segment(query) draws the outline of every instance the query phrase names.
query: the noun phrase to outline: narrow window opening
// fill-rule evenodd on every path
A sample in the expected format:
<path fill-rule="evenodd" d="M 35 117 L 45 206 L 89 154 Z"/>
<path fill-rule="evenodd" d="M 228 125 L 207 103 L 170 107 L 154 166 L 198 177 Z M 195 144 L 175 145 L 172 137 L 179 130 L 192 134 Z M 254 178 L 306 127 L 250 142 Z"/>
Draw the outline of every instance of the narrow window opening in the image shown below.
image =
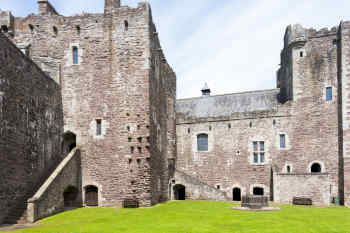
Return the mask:
<path fill-rule="evenodd" d="M 34 30 L 34 26 L 31 24 L 28 25 L 28 26 L 31 32 L 35 31 Z"/>
<path fill-rule="evenodd" d="M 231 124 L 228 124 L 228 128 L 231 129 Z"/>
<path fill-rule="evenodd" d="M 75 45 L 73 48 L 73 64 L 78 64 L 79 60 L 78 59 L 79 54 L 78 49 Z"/>
<path fill-rule="evenodd" d="M 140 168 L 141 163 L 141 159 L 137 159 L 138 168 Z"/>
<path fill-rule="evenodd" d="M 326 90 L 326 101 L 332 101 L 333 96 L 332 95 L 332 87 L 327 87 Z"/>
<path fill-rule="evenodd" d="M 132 142 L 132 138 L 130 136 L 128 139 L 128 142 Z"/>
<path fill-rule="evenodd" d="M 291 173 L 291 168 L 288 164 L 286 171 L 287 169 L 287 173 Z"/>
<path fill-rule="evenodd" d="M 189 135 L 191 131 L 189 127 L 187 131 L 188 131 L 188 133 Z"/>
<path fill-rule="evenodd" d="M 132 159 L 128 159 L 129 166 L 132 162 Z"/>
<path fill-rule="evenodd" d="M 140 130 L 141 126 L 140 128 L 140 125 L 137 125 L 137 129 Z"/>
<path fill-rule="evenodd" d="M 134 147 L 130 147 L 130 151 L 132 155 L 134 152 Z"/>
<path fill-rule="evenodd" d="M 129 25 L 129 24 L 127 20 L 125 20 L 124 23 L 124 27 L 125 31 L 128 31 Z"/>
<path fill-rule="evenodd" d="M 286 148 L 286 143 L 285 134 L 280 134 L 280 148 Z"/>
<path fill-rule="evenodd" d="M 252 122 L 250 122 L 249 125 L 250 128 L 252 128 Z"/>
<path fill-rule="evenodd" d="M 256 164 L 263 164 L 265 161 L 265 145 L 263 141 L 257 142 L 259 141 L 254 141 L 253 144 L 253 163 Z"/>
<path fill-rule="evenodd" d="M 150 143 L 150 137 L 148 135 L 147 140 L 147 142 Z"/>
<path fill-rule="evenodd" d="M 273 125 L 276 125 L 276 120 L 273 120 Z"/>
<path fill-rule="evenodd" d="M 300 57 L 303 57 L 304 55 L 305 54 L 301 51 L 300 53 Z"/>
<path fill-rule="evenodd" d="M 101 119 L 97 119 L 96 122 L 97 127 L 96 130 L 97 128 L 96 133 L 97 136 L 101 136 L 102 134 L 102 120 Z"/>
<path fill-rule="evenodd" d="M 208 151 L 208 135 L 206 134 L 199 134 L 197 137 L 197 150 L 200 151 Z"/>
<path fill-rule="evenodd" d="M 150 151 L 150 147 L 148 146 L 146 146 L 146 149 L 149 153 Z"/>
<path fill-rule="evenodd" d="M 53 28 L 54 36 L 56 37 L 58 33 L 58 31 L 57 27 L 54 26 Z"/>
<path fill-rule="evenodd" d="M 80 33 L 81 29 L 79 25 L 77 25 L 76 28 L 77 34 L 80 35 Z"/>
<path fill-rule="evenodd" d="M 220 185 L 216 185 L 216 189 L 220 190 L 221 186 L 220 188 Z"/>
<path fill-rule="evenodd" d="M 130 126 L 127 126 L 127 131 L 130 132 Z"/>
<path fill-rule="evenodd" d="M 142 154 L 140 153 L 142 153 L 142 148 L 140 147 L 138 147 L 138 153 Z"/>
<path fill-rule="evenodd" d="M 142 143 L 142 137 L 138 137 L 138 139 L 137 139 L 139 143 Z"/>
<path fill-rule="evenodd" d="M 209 126 L 209 131 L 213 130 L 212 129 L 212 126 Z"/>

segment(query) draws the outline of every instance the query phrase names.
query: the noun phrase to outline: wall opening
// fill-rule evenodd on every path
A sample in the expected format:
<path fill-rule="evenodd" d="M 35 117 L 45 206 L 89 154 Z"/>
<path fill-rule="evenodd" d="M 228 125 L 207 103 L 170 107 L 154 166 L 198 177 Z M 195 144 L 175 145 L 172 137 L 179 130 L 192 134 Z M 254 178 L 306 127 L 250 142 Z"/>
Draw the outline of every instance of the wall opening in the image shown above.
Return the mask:
<path fill-rule="evenodd" d="M 311 173 L 321 173 L 321 171 L 322 169 L 320 164 L 318 163 L 313 163 L 311 167 Z"/>
<path fill-rule="evenodd" d="M 262 196 L 264 195 L 264 189 L 260 187 L 254 187 L 253 190 L 253 195 Z"/>
<path fill-rule="evenodd" d="M 184 185 L 178 184 L 176 185 L 175 185 L 173 189 L 174 189 L 174 194 L 175 200 L 186 200 L 186 190 Z"/>
<path fill-rule="evenodd" d="M 74 46 L 72 49 L 73 59 L 73 64 L 78 64 L 79 62 L 79 56 L 78 47 Z"/>
<path fill-rule="evenodd" d="M 68 186 L 70 187 L 66 188 L 63 194 L 64 200 L 64 207 L 73 207 L 77 206 L 77 203 L 76 203 L 78 195 L 79 192 L 77 188 L 72 186 Z"/>
<path fill-rule="evenodd" d="M 128 31 L 129 25 L 128 21 L 126 19 L 124 22 L 124 30 L 127 31 Z"/>
<path fill-rule="evenodd" d="M 239 188 L 234 188 L 232 192 L 233 200 L 234 201 L 241 201 L 241 189 Z"/>
<path fill-rule="evenodd" d="M 200 134 L 198 135 L 197 136 L 197 150 L 200 151 L 208 151 L 208 135 L 206 134 Z"/>
<path fill-rule="evenodd" d="M 8 27 L 6 25 L 2 25 L 1 27 L 1 31 L 4 33 L 7 33 L 8 31 Z"/>
<path fill-rule="evenodd" d="M 56 37 L 58 33 L 58 31 L 57 27 L 54 26 L 53 29 L 54 36 Z"/>
<path fill-rule="evenodd" d="M 87 186 L 85 189 L 85 198 L 86 206 L 98 206 L 98 188 L 95 186 L 90 185 L 92 186 Z"/>
<path fill-rule="evenodd" d="M 64 154 L 65 155 L 72 151 L 76 146 L 76 135 L 74 133 L 70 132 L 66 132 L 63 137 L 63 146 L 62 151 Z"/>

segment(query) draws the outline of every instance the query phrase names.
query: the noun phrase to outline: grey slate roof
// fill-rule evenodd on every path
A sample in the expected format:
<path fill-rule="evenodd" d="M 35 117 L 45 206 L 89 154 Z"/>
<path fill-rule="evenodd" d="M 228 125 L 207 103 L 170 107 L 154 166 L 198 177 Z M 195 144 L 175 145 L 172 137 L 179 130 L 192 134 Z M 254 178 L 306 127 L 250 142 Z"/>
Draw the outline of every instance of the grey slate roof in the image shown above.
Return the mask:
<path fill-rule="evenodd" d="M 250 92 L 238 93 L 222 95 L 202 97 L 186 99 L 181 99 L 177 100 L 176 106 L 176 110 L 177 114 L 183 114 L 187 117 L 201 118 L 212 117 L 230 116 L 234 113 L 239 113 L 275 110 L 278 104 L 278 99 L 279 89 L 273 89 L 271 90 L 267 90 Z"/>

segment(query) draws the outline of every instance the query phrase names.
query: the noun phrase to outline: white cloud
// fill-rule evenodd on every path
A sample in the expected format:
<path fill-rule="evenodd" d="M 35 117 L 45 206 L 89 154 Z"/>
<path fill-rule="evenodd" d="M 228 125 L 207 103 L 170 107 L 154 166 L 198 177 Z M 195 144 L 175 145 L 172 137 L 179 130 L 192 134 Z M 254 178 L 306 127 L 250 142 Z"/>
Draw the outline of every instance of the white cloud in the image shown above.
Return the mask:
<path fill-rule="evenodd" d="M 307 27 L 313 27 L 317 28 L 337 26 L 341 19 L 350 20 L 348 9 L 350 9 L 350 1 L 342 0 L 335 1 L 327 0 L 247 0 L 243 1 L 223 0 L 149 0 L 152 6 L 153 17 L 158 29 L 162 45 L 168 60 L 178 75 L 178 97 L 180 98 L 200 95 L 200 89 L 207 81 L 214 94 L 218 94 L 249 90 L 275 88 L 275 73 L 278 68 L 280 54 L 283 44 L 283 37 L 286 26 L 290 24 L 300 23 Z M 68 15 L 84 12 L 103 12 L 104 0 L 50 0 L 61 14 Z M 1 9 L 10 9 L 18 16 L 24 16 L 32 12 L 36 12 L 36 0 L 1 0 Z M 123 5 L 137 6 L 138 0 L 122 0 Z"/>

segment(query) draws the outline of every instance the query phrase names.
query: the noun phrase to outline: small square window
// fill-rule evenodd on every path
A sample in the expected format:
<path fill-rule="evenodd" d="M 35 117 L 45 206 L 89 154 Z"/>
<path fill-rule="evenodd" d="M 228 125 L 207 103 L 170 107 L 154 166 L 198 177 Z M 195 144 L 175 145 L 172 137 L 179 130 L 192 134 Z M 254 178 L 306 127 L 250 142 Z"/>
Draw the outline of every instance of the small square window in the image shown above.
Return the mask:
<path fill-rule="evenodd" d="M 332 101 L 332 97 L 333 99 L 332 94 L 332 87 L 327 87 L 326 90 L 326 101 Z"/>
<path fill-rule="evenodd" d="M 97 136 L 101 136 L 102 134 L 102 120 L 101 119 L 97 119 L 96 122 L 96 134 Z"/>
<path fill-rule="evenodd" d="M 285 138 L 285 134 L 280 134 L 280 148 L 285 148 L 286 146 Z"/>

